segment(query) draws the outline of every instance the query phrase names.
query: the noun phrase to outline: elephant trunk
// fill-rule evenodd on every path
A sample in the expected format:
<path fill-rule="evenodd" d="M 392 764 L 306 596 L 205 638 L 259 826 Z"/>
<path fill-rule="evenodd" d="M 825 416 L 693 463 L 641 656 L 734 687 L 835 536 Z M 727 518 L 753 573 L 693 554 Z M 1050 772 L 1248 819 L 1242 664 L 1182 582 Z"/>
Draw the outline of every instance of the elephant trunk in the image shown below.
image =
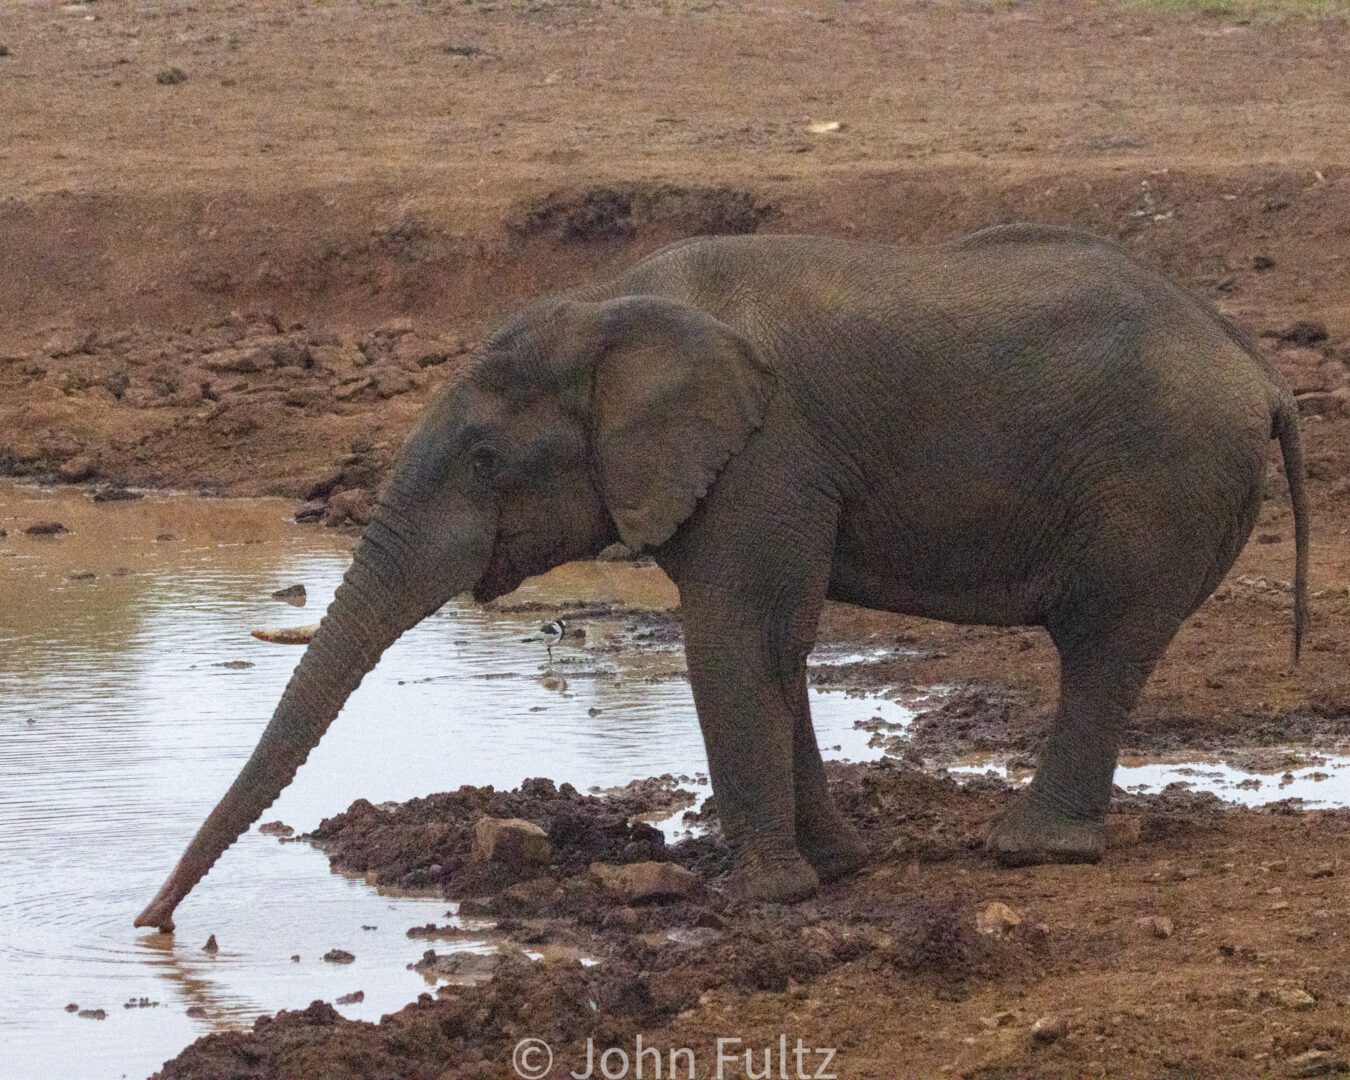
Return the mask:
<path fill-rule="evenodd" d="M 472 582 L 448 583 L 434 607 L 411 594 L 408 568 L 411 553 L 402 537 L 386 523 L 388 515 L 378 514 L 366 532 L 334 600 L 295 671 L 264 733 L 236 779 L 204 822 L 154 899 L 135 920 L 135 925 L 172 930 L 174 909 L 209 871 L 215 862 L 276 800 L 316 746 L 349 697 L 391 644 L 405 631 Z"/>

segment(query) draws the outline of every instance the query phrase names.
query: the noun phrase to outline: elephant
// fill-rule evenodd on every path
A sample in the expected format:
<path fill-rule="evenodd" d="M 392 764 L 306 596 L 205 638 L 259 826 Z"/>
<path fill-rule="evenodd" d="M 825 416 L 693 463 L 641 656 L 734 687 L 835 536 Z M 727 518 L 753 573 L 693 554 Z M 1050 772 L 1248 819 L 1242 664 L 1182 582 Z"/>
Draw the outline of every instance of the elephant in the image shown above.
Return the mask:
<path fill-rule="evenodd" d="M 806 665 L 826 599 L 953 623 L 1045 627 L 1060 657 L 1059 706 L 1032 781 L 990 831 L 986 848 L 1004 864 L 1098 860 L 1123 725 L 1154 665 L 1184 621 L 1216 588 L 1248 539 L 1263 499 L 1269 441 L 1278 439 L 1295 522 L 1294 660 L 1307 623 L 1308 513 L 1296 403 L 1280 376 L 1246 332 L 1119 245 L 1075 229 L 1008 224 L 938 244 L 901 246 L 778 234 L 693 238 L 662 248 L 612 276 L 533 303 L 496 328 L 432 400 L 400 451 L 345 577 L 252 754 L 136 924 L 171 929 L 175 907 L 287 785 L 385 648 L 461 592 L 486 603 L 563 562 L 591 557 L 616 540 L 650 554 L 678 588 L 688 669 L 731 867 L 724 889 L 740 901 L 793 902 L 865 865 L 869 846 L 832 802 L 809 711 Z"/>

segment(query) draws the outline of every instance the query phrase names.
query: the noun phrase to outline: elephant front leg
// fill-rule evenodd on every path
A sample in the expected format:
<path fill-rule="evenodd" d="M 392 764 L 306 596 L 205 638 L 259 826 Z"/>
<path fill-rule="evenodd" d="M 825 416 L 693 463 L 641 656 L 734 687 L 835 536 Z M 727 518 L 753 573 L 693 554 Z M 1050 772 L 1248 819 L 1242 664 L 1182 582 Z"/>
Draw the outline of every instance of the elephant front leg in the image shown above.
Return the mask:
<path fill-rule="evenodd" d="M 775 645 L 775 628 L 732 598 L 715 590 L 695 587 L 681 590 L 685 643 L 691 681 L 724 839 L 732 853 L 733 867 L 727 890 L 738 899 L 787 903 L 811 895 L 819 887 L 820 877 L 798 848 L 793 745 L 793 714 L 783 690 L 780 647 Z"/>
<path fill-rule="evenodd" d="M 798 848 L 824 882 L 833 882 L 858 870 L 868 862 L 869 851 L 856 830 L 840 813 L 831 797 L 810 713 L 804 658 L 800 670 L 794 677 L 792 691 L 794 780 L 796 803 L 796 832 Z"/>

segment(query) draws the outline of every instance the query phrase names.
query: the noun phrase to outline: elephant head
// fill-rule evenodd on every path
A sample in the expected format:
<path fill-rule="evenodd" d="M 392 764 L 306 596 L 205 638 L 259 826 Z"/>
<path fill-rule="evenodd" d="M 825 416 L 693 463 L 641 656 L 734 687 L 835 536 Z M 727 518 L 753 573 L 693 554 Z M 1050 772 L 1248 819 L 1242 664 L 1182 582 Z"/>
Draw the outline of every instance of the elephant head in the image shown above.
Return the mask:
<path fill-rule="evenodd" d="M 618 537 L 635 549 L 659 547 L 675 533 L 724 466 L 760 426 L 773 379 L 747 338 L 693 305 L 652 296 L 635 295 L 593 302 L 568 299 L 545 302 L 514 318 L 486 341 L 467 368 L 438 394 L 403 447 L 346 575 L 247 763 L 207 818 L 136 925 L 172 929 L 172 912 L 221 855 L 281 794 L 366 674 L 399 636 L 463 591 L 484 602 L 513 590 L 527 577 L 592 554 Z"/>

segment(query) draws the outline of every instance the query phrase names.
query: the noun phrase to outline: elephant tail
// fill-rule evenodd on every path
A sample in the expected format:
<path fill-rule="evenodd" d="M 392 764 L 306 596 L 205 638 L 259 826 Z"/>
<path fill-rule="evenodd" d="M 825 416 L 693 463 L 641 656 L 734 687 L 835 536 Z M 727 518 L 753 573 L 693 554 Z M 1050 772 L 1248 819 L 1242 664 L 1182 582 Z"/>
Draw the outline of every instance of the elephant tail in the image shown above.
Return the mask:
<path fill-rule="evenodd" d="M 1274 420 L 1274 435 L 1279 441 L 1292 506 L 1295 536 L 1293 663 L 1297 664 L 1300 657 L 1302 641 L 1309 619 L 1307 580 L 1309 559 L 1309 528 L 1308 505 L 1304 482 L 1304 468 L 1297 406 L 1286 392 L 1278 406 Z"/>

